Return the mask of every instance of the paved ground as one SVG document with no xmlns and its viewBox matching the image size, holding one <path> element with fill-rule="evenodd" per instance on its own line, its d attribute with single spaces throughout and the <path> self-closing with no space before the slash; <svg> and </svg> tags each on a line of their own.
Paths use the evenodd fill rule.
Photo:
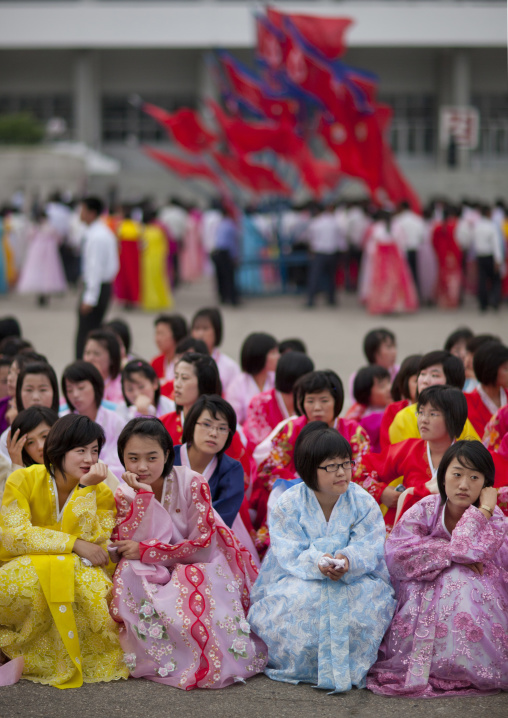
<svg viewBox="0 0 508 718">
<path fill-rule="evenodd" d="M 354 690 L 344 695 L 330 696 L 309 686 L 295 686 L 273 682 L 262 675 L 249 681 L 247 685 L 236 685 L 217 692 L 195 691 L 188 693 L 149 682 L 131 680 L 127 682 L 84 686 L 78 690 L 63 691 L 22 681 L 15 686 L 0 689 L 0 718 L 58 718 L 110 716 L 129 718 L 185 718 L 192 716 L 207 718 L 350 718 L 387 718 L 395 715 L 410 718 L 432 718 L 443 715 L 447 718 L 506 718 L 508 714 L 508 697 L 506 693 L 489 697 L 417 701 L 409 699 L 385 699 L 364 691 Z M 374 326 L 387 326 L 397 334 L 400 360 L 409 353 L 422 352 L 441 347 L 447 335 L 459 325 L 467 325 L 477 332 L 494 332 L 508 342 L 508 306 L 496 314 L 480 315 L 473 301 L 456 312 L 423 309 L 418 315 L 401 317 L 369 317 L 352 297 L 341 298 L 341 305 L 336 308 L 319 307 L 313 310 L 303 310 L 303 298 L 284 297 L 249 300 L 240 308 L 224 310 L 226 330 L 223 350 L 237 359 L 242 341 L 252 331 L 271 331 L 279 340 L 299 335 L 306 343 L 317 368 L 334 368 L 344 380 L 364 361 L 361 349 L 363 335 Z M 39 309 L 31 299 L 11 297 L 0 299 L 0 316 L 15 314 L 20 319 L 25 336 L 31 339 L 38 350 L 48 356 L 59 373 L 73 358 L 76 296 L 71 294 L 54 300 L 49 308 Z M 156 353 L 153 341 L 153 315 L 113 309 L 109 316 L 124 316 L 131 325 L 135 337 L 133 350 L 148 359 Z M 210 282 L 205 282 L 179 291 L 176 309 L 189 318 L 197 308 L 214 302 Z"/>
</svg>

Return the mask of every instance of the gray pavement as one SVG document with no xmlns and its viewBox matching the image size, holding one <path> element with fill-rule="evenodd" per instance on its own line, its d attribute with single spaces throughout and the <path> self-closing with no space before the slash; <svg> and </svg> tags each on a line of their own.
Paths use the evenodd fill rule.
<svg viewBox="0 0 508 718">
<path fill-rule="evenodd" d="M 307 685 L 295 686 L 271 681 L 264 676 L 257 676 L 244 685 L 237 685 L 218 691 L 193 691 L 188 693 L 147 681 L 133 680 L 117 683 L 86 685 L 79 689 L 64 691 L 23 681 L 14 686 L 0 689 L 0 718 L 57 718 L 111 716 L 154 718 L 177 718 L 191 716 L 207 718 L 306 718 L 311 715 L 320 718 L 387 718 L 393 716 L 412 718 L 431 718 L 442 715 L 448 718 L 508 718 L 508 694 L 474 698 L 452 698 L 427 701 L 378 697 L 365 690 L 353 690 L 347 694 L 330 696 Z M 508 342 L 508 307 L 504 306 L 499 313 L 480 315 L 474 302 L 468 299 L 464 307 L 456 311 L 422 310 L 417 315 L 394 317 L 370 317 L 357 303 L 355 297 L 342 297 L 338 308 L 318 307 L 313 310 L 304 310 L 302 297 L 290 297 L 247 299 L 241 308 L 224 310 L 225 326 L 224 351 L 237 359 L 242 341 L 251 331 L 268 331 L 280 339 L 298 336 L 304 340 L 317 368 L 334 368 L 344 380 L 364 362 L 361 346 L 364 333 L 376 326 L 386 326 L 396 333 L 401 361 L 407 354 L 441 348 L 447 335 L 459 325 L 468 325 L 476 332 L 494 332 Z M 20 319 L 25 337 L 32 340 L 38 351 L 46 354 L 59 374 L 73 356 L 77 295 L 70 293 L 64 297 L 53 299 L 49 308 L 39 308 L 31 298 L 11 296 L 0 299 L 0 316 L 14 314 Z M 113 308 L 109 316 L 124 316 L 133 330 L 135 353 L 150 359 L 156 352 L 153 340 L 153 315 L 138 311 L 128 312 Z M 190 318 L 197 308 L 214 303 L 212 287 L 208 279 L 198 284 L 184 288 L 177 293 L 175 309 Z"/>
</svg>

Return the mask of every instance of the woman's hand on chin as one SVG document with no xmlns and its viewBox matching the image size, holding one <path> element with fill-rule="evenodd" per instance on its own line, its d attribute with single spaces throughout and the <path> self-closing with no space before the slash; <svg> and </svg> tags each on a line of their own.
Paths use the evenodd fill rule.
<svg viewBox="0 0 508 718">
<path fill-rule="evenodd" d="M 93 465 L 92 465 L 88 473 L 81 477 L 79 484 L 87 486 L 97 485 L 102 482 L 107 478 L 108 470 L 108 466 L 103 463 L 99 462 Z"/>
<path fill-rule="evenodd" d="M 99 546 L 82 539 L 77 538 L 74 544 L 73 551 L 79 556 L 87 559 L 91 562 L 93 566 L 106 566 L 109 562 L 109 557 L 108 552 Z"/>
<path fill-rule="evenodd" d="M 135 491 L 142 491 L 154 493 L 151 486 L 145 483 L 139 482 L 138 475 L 132 472 L 127 471 L 122 474 L 123 481 Z"/>
</svg>

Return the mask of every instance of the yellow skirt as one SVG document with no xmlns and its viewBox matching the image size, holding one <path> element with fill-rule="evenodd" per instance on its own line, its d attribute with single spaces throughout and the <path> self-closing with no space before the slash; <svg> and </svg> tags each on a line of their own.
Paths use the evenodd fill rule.
<svg viewBox="0 0 508 718">
<path fill-rule="evenodd" d="M 79 687 L 84 682 L 105 682 L 128 677 L 128 670 L 124 663 L 118 637 L 118 625 L 110 616 L 107 603 L 111 600 L 112 581 L 101 567 L 86 567 L 74 553 L 60 556 L 28 555 L 15 558 L 0 567 L 0 649 L 10 658 L 22 656 L 24 660 L 23 678 L 61 688 Z"/>
</svg>

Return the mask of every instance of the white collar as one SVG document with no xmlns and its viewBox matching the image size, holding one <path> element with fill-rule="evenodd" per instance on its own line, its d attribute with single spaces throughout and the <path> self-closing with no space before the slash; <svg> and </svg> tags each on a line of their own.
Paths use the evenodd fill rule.
<svg viewBox="0 0 508 718">
<path fill-rule="evenodd" d="M 500 407 L 497 407 L 493 401 L 487 394 L 483 388 L 481 384 L 477 385 L 477 390 L 479 395 L 487 409 L 490 411 L 492 415 L 496 414 L 499 408 L 504 407 L 507 403 L 507 395 L 503 387 L 500 387 Z"/>
<path fill-rule="evenodd" d="M 201 475 L 208 481 L 209 481 L 215 470 L 218 462 L 216 454 L 204 470 Z M 180 456 L 182 465 L 192 469 L 189 458 L 186 444 L 182 444 L 180 448 Z"/>
</svg>

